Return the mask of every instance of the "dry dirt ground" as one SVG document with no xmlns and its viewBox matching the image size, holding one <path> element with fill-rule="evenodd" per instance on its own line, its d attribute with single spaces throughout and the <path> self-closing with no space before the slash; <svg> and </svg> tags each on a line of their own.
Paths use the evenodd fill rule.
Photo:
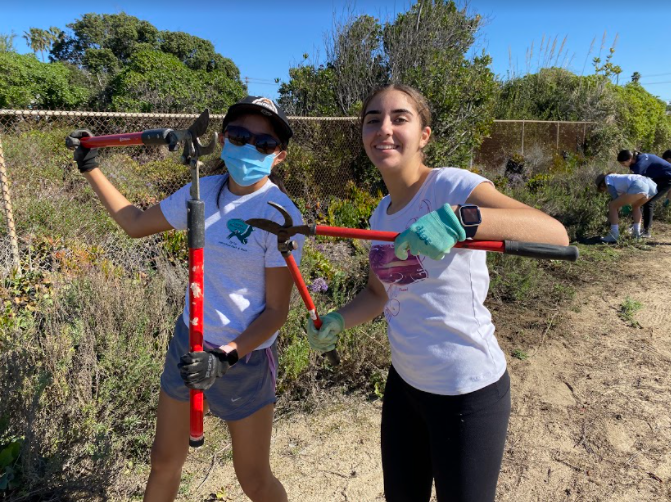
<svg viewBox="0 0 671 502">
<path fill-rule="evenodd" d="M 557 311 L 542 313 L 547 322 L 533 322 L 526 329 L 536 330 L 536 344 L 528 349 L 526 360 L 509 357 L 513 405 L 506 450 L 499 482 L 497 501 L 583 501 L 626 502 L 671 500 L 671 293 L 671 232 L 665 230 L 645 249 L 641 249 L 617 263 L 618 271 L 605 280 L 598 270 L 581 285 L 573 302 Z M 379 446 L 380 403 L 352 397 L 335 400 L 311 415 L 289 415 L 276 420 L 271 453 L 272 468 L 286 488 L 290 499 L 302 502 L 357 501 L 384 501 Z M 191 457 L 185 469 L 180 501 L 247 501 L 236 482 L 228 446 L 224 442 Z M 510 354 L 515 333 L 499 318 L 499 335 Z M 642 307 L 627 319 L 620 313 L 625 302 L 639 301 Z M 208 423 L 213 435 L 219 425 Z"/>
</svg>

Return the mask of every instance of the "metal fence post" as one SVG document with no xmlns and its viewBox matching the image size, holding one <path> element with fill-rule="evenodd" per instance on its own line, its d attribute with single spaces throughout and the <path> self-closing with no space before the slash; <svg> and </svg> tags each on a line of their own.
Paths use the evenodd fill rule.
<svg viewBox="0 0 671 502">
<path fill-rule="evenodd" d="M 525 122 L 526 121 L 522 120 L 522 129 L 521 148 L 521 154 L 523 157 L 524 153 L 524 148 L 525 130 Z"/>
<path fill-rule="evenodd" d="M 8 233 L 10 241 L 13 268 L 15 273 L 20 273 L 20 264 L 18 242 L 14 222 L 9 187 L 2 143 L 2 137 L 0 134 L 0 189 L 2 193 L 2 197 L 3 209 L 5 213 L 7 221 Z"/>
</svg>

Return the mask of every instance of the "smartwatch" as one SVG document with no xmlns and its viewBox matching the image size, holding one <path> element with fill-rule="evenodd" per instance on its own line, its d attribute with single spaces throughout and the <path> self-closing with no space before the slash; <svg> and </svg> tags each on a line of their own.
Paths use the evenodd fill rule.
<svg viewBox="0 0 671 502">
<path fill-rule="evenodd" d="M 481 213 L 479 208 L 477 205 L 467 204 L 465 205 L 459 205 L 457 208 L 456 214 L 465 231 L 467 239 L 473 239 L 479 226 L 482 222 Z"/>
</svg>

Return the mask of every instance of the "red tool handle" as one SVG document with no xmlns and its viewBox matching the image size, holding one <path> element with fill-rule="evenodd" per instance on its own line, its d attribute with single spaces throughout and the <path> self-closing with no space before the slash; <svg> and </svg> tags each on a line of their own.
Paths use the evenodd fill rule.
<svg viewBox="0 0 671 502">
<path fill-rule="evenodd" d="M 204 217 L 205 206 L 202 200 L 192 198 L 187 201 L 187 217 L 189 260 L 189 334 L 190 352 L 203 352 L 204 318 Z M 203 422 L 204 414 L 204 399 L 202 390 L 190 389 L 190 427 L 189 444 L 193 447 L 198 447 L 204 444 Z"/>
<path fill-rule="evenodd" d="M 552 259 L 576 261 L 579 256 L 579 249 L 574 246 L 566 246 L 506 240 L 502 241 L 466 240 L 455 244 L 454 248 L 489 251 L 541 259 Z M 345 228 L 320 225 L 315 225 L 315 231 L 316 235 L 393 242 L 399 234 L 395 232 Z"/>
<path fill-rule="evenodd" d="M 321 225 L 315 225 L 316 235 L 321 235 L 335 237 L 369 240 L 376 240 L 393 242 L 399 234 L 395 232 L 369 230 L 361 229 L 355 229 L 343 227 L 337 227 Z"/>
<path fill-rule="evenodd" d="M 80 138 L 80 144 L 85 148 L 90 148 L 113 147 L 139 145 L 169 145 L 176 140 L 173 129 L 166 128 L 147 130 L 140 132 L 126 133 Z"/>
<path fill-rule="evenodd" d="M 290 254 L 284 257 L 288 268 L 297 287 L 299 293 L 302 298 L 304 303 L 307 308 L 315 326 L 318 330 L 322 326 L 322 322 L 317 312 L 314 304 L 297 265 L 292 255 Z M 336 349 L 327 352 L 326 355 L 332 365 L 339 365 L 340 359 Z"/>
<path fill-rule="evenodd" d="M 136 132 L 134 133 L 128 133 L 109 135 L 104 136 L 84 137 L 80 139 L 81 145 L 85 148 L 95 148 L 120 146 L 143 145 L 142 138 L 142 132 Z"/>
<path fill-rule="evenodd" d="M 203 315 L 204 271 L 203 248 L 189 250 L 189 331 L 190 351 L 198 352 L 203 350 Z M 203 390 L 190 389 L 190 431 L 189 444 L 193 447 L 201 446 L 204 442 L 203 424 L 204 410 Z"/>
</svg>

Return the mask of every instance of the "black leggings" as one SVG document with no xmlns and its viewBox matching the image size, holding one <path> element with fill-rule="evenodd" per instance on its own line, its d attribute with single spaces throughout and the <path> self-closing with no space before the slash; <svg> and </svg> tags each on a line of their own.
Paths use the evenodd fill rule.
<svg viewBox="0 0 671 502">
<path fill-rule="evenodd" d="M 507 371 L 498 382 L 469 394 L 453 396 L 442 396 L 421 391 L 407 384 L 391 366 L 385 389 L 382 413 L 381 442 L 385 497 L 388 502 L 422 502 L 430 500 L 432 481 L 435 480 L 438 502 L 493 502 L 503 454 L 511 405 L 509 388 L 510 382 Z"/>
<path fill-rule="evenodd" d="M 644 231 L 649 231 L 652 223 L 653 217 L 654 205 L 655 201 L 664 197 L 671 188 L 671 177 L 665 177 L 661 178 L 651 178 L 657 185 L 658 193 L 643 205 L 643 213 Z"/>
</svg>

